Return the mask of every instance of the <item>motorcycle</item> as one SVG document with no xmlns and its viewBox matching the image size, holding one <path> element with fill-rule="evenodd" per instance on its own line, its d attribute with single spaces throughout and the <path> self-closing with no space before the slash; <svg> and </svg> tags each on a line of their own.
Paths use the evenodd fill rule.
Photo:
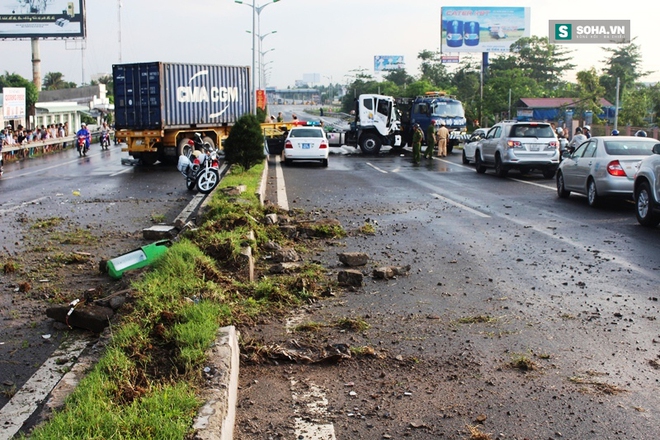
<svg viewBox="0 0 660 440">
<path fill-rule="evenodd" d="M 188 148 L 184 149 L 184 153 L 179 156 L 177 168 L 183 175 L 186 179 L 186 185 L 189 190 L 194 190 L 195 186 L 202 194 L 208 194 L 217 186 L 220 180 L 219 171 L 219 163 L 217 150 L 207 143 L 202 142 L 201 134 L 195 133 L 195 140 L 188 140 Z"/>
<path fill-rule="evenodd" d="M 87 136 L 85 135 L 78 135 L 77 140 L 77 150 L 78 152 L 80 157 L 86 156 L 86 154 L 89 148 L 87 144 Z"/>
<path fill-rule="evenodd" d="M 109 149 L 110 143 L 110 139 L 109 132 L 105 131 L 102 131 L 101 134 L 100 139 L 100 143 L 102 150 L 106 150 Z"/>
</svg>

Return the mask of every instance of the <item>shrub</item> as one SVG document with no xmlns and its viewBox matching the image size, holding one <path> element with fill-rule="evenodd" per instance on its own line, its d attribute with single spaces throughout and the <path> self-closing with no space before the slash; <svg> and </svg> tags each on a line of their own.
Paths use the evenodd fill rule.
<svg viewBox="0 0 660 440">
<path fill-rule="evenodd" d="M 261 126 L 256 116 L 251 114 L 246 114 L 241 117 L 232 128 L 230 133 L 224 144 L 225 159 L 231 164 L 237 164 L 241 166 L 246 170 L 259 163 L 265 158 L 264 149 L 264 137 L 261 132 Z"/>
</svg>

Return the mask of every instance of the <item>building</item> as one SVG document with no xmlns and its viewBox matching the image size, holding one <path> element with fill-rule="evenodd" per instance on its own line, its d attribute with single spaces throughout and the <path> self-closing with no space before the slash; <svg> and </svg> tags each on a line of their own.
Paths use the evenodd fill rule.
<svg viewBox="0 0 660 440">
<path fill-rule="evenodd" d="M 516 119 L 521 120 L 550 121 L 564 122 L 569 123 L 572 119 L 585 120 L 587 124 L 591 124 L 592 114 L 580 115 L 576 114 L 576 107 L 579 102 L 579 98 L 520 98 L 516 105 L 517 115 Z M 611 123 L 614 119 L 615 107 L 608 100 L 601 98 L 600 102 L 602 113 L 596 116 Z"/>
</svg>

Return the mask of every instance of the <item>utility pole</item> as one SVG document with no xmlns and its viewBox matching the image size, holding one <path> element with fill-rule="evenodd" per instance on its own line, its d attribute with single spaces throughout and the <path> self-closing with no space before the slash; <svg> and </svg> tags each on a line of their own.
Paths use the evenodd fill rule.
<svg viewBox="0 0 660 440">
<path fill-rule="evenodd" d="M 616 88 L 616 97 L 615 112 L 614 125 L 614 129 L 617 130 L 618 122 L 618 118 L 619 98 L 620 78 L 618 77 L 617 77 Z"/>
</svg>

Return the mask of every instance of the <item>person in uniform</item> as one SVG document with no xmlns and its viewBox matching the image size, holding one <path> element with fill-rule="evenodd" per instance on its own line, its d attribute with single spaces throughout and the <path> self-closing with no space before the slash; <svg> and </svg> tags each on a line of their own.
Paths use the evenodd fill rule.
<svg viewBox="0 0 660 440">
<path fill-rule="evenodd" d="M 413 164 L 420 164 L 421 154 L 421 144 L 424 137 L 424 133 L 417 122 L 413 126 L 412 146 L 413 154 Z"/>
<path fill-rule="evenodd" d="M 439 157 L 447 157 L 447 145 L 449 134 L 449 132 L 444 122 L 440 122 L 440 127 L 437 132 L 438 154 Z"/>
<path fill-rule="evenodd" d="M 424 154 L 424 158 L 431 159 L 433 158 L 433 154 L 436 143 L 436 129 L 435 125 L 431 122 L 427 128 L 426 141 L 427 146 Z"/>
</svg>

